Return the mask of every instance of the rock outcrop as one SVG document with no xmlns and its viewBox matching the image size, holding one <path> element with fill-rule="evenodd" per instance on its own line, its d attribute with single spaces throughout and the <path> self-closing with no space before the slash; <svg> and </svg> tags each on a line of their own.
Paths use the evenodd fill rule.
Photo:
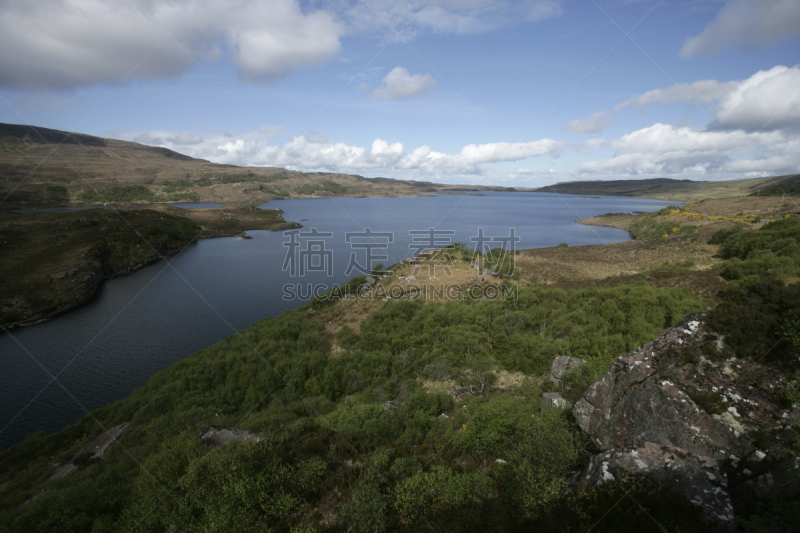
<svg viewBox="0 0 800 533">
<path fill-rule="evenodd" d="M 541 403 L 542 407 L 547 408 L 554 408 L 563 409 L 569 406 L 569 402 L 563 398 L 562 394 L 557 392 L 546 392 L 548 393 L 543 393 Z"/>
<path fill-rule="evenodd" d="M 201 443 L 214 447 L 223 446 L 234 441 L 254 441 L 259 442 L 260 436 L 257 432 L 247 431 L 232 428 L 207 425 L 201 426 L 200 437 Z"/>
<path fill-rule="evenodd" d="M 553 362 L 549 371 L 549 378 L 551 382 L 560 386 L 561 380 L 566 373 L 576 368 L 580 368 L 585 362 L 585 360 L 579 358 L 567 356 L 557 356 Z"/>
<path fill-rule="evenodd" d="M 578 487 L 613 480 L 618 472 L 624 470 L 659 483 L 663 489 L 681 494 L 700 507 L 707 518 L 719 524 L 730 524 L 737 505 L 747 506 L 756 500 L 766 501 L 797 496 L 800 490 L 800 467 L 789 422 L 792 413 L 780 403 L 779 393 L 788 379 L 778 369 L 754 360 L 727 359 L 720 355 L 710 362 L 703 354 L 721 354 L 725 340 L 706 326 L 704 312 L 687 317 L 655 340 L 618 359 L 609 372 L 587 389 L 572 410 L 577 422 L 605 452 L 592 458 L 575 482 Z"/>
<path fill-rule="evenodd" d="M 692 453 L 720 460 L 732 459 L 737 460 L 752 451 L 752 446 L 740 437 L 742 432 L 701 410 L 683 389 L 662 375 L 660 356 L 671 349 L 680 348 L 701 336 L 702 314 L 690 316 L 652 342 L 644 345 L 634 352 L 617 360 L 610 371 L 586 390 L 572 411 L 581 427 L 603 448 L 633 448 L 652 442 L 679 447 Z"/>
<path fill-rule="evenodd" d="M 683 494 L 693 503 L 701 508 L 707 520 L 732 526 L 734 517 L 733 509 L 725 478 L 720 476 L 717 462 L 709 457 L 697 456 L 679 448 L 651 443 L 645 443 L 642 447 L 629 450 L 613 449 L 592 457 L 584 469 L 574 480 L 574 484 L 583 487 L 615 481 L 621 472 L 644 477 L 659 484 L 662 489 Z"/>
<path fill-rule="evenodd" d="M 124 430 L 131 423 L 124 423 L 110 429 L 99 436 L 83 448 L 67 463 L 60 468 L 50 479 L 52 480 L 64 478 L 79 470 L 81 464 L 92 461 L 98 461 L 102 459 L 108 447 L 116 441 Z"/>
</svg>

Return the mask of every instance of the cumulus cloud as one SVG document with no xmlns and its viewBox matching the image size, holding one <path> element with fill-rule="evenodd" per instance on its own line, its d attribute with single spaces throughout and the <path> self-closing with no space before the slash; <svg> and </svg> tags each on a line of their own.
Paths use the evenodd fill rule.
<svg viewBox="0 0 800 533">
<path fill-rule="evenodd" d="M 563 129 L 576 133 L 596 133 L 602 131 L 611 121 L 615 113 L 629 107 L 644 107 L 654 104 L 667 104 L 684 101 L 699 105 L 717 104 L 713 111 L 714 118 L 707 129 L 740 129 L 751 131 L 786 129 L 800 129 L 800 65 L 789 67 L 779 65 L 769 70 L 758 72 L 746 79 L 726 82 L 707 80 L 661 88 L 635 95 L 616 105 L 611 113 L 601 111 L 583 119 L 575 120 L 565 125 Z"/>
<path fill-rule="evenodd" d="M 800 33 L 800 8 L 796 0 L 729 0 L 710 24 L 706 26 L 700 35 L 686 40 L 681 51 L 681 57 L 690 58 L 696 55 L 713 56 L 731 47 L 739 47 L 751 51 L 763 46 L 775 45 L 797 37 Z"/>
<path fill-rule="evenodd" d="M 272 81 L 287 75 L 294 69 L 325 62 L 338 54 L 344 26 L 326 11 L 303 12 L 297 0 L 272 0 L 268 2 L 211 0 L 199 4 L 191 0 L 151 0 L 137 3 L 112 0 L 29 0 L 25 2 L 0 2 L 0 34 L 4 43 L 0 52 L 0 86 L 18 89 L 69 89 L 101 83 L 116 84 L 128 76 L 146 80 L 170 78 L 183 74 L 195 66 L 194 60 L 211 60 L 225 56 L 237 65 L 241 79 L 253 82 Z"/>
<path fill-rule="evenodd" d="M 373 91 L 372 95 L 376 98 L 394 100 L 398 100 L 421 95 L 437 87 L 437 81 L 429 74 L 417 74 L 411 75 L 407 69 L 397 66 L 383 78 L 381 87 Z"/>
<path fill-rule="evenodd" d="M 564 131 L 580 134 L 598 133 L 601 132 L 609 126 L 613 117 L 610 113 L 602 111 L 593 114 L 583 119 L 577 119 L 570 122 L 563 126 Z"/>
<path fill-rule="evenodd" d="M 609 160 L 586 162 L 574 170 L 574 174 L 587 174 L 632 177 L 647 177 L 661 175 L 676 175 L 697 179 L 707 179 L 715 176 L 736 173 L 752 173 L 758 175 L 773 172 L 791 172 L 800 166 L 800 154 L 797 150 L 799 142 L 798 137 L 781 131 L 761 132 L 699 130 L 687 127 L 677 127 L 658 123 L 652 126 L 624 135 L 610 143 L 616 152 Z"/>
<path fill-rule="evenodd" d="M 318 170 L 349 172 L 394 169 L 415 175 L 434 176 L 448 175 L 461 176 L 482 175 L 485 171 L 482 164 L 516 161 L 547 155 L 558 157 L 565 148 L 580 148 L 577 144 L 545 139 L 524 143 L 492 143 L 467 145 L 458 153 L 437 152 L 426 146 L 419 147 L 408 154 L 401 142 L 391 143 L 383 139 L 375 139 L 369 148 L 333 142 L 317 131 L 293 137 L 282 146 L 278 146 L 259 131 L 244 133 L 208 133 L 202 136 L 185 132 L 179 135 L 169 131 L 151 131 L 147 132 L 122 132 L 114 135 L 120 139 L 169 148 L 184 154 L 218 163 L 248 166 L 274 166 L 307 171 Z"/>
<path fill-rule="evenodd" d="M 490 143 L 478 145 L 472 144 L 465 146 L 459 154 L 451 154 L 434 151 L 428 146 L 423 146 L 416 149 L 397 166 L 401 169 L 419 171 L 425 174 L 437 176 L 443 174 L 470 176 L 481 175 L 486 171 L 480 164 L 516 161 L 546 155 L 557 157 L 568 144 L 547 139 L 525 143 Z"/>
<path fill-rule="evenodd" d="M 760 71 L 749 78 L 739 83 L 722 98 L 715 111 L 716 121 L 712 126 L 728 129 L 742 129 L 749 131 L 774 130 L 788 128 L 800 129 L 800 64 L 792 68 L 777 66 L 767 71 Z"/>
</svg>

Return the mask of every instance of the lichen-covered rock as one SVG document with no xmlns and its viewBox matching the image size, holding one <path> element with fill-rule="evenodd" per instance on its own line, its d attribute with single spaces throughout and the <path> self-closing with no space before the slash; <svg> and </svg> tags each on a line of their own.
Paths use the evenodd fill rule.
<svg viewBox="0 0 800 533">
<path fill-rule="evenodd" d="M 557 356 L 553 362 L 549 371 L 549 377 L 550 381 L 558 385 L 565 374 L 571 370 L 581 367 L 585 361 L 585 360 L 576 357 L 564 356 Z"/>
<path fill-rule="evenodd" d="M 550 392 L 542 394 L 541 404 L 543 408 L 555 408 L 562 409 L 566 408 L 570 404 L 567 400 L 563 398 L 562 394 L 557 392 Z"/>
<path fill-rule="evenodd" d="M 592 479 L 601 479 L 603 473 L 601 457 L 615 458 L 615 467 L 638 472 L 646 468 L 652 478 L 667 474 L 658 470 L 668 466 L 656 453 L 644 458 L 640 453 L 633 462 L 629 450 L 641 450 L 652 444 L 678 450 L 691 460 L 701 460 L 703 469 L 720 480 L 719 488 L 726 491 L 735 509 L 756 510 L 763 503 L 800 496 L 800 468 L 792 410 L 781 403 L 781 391 L 785 389 L 792 374 L 776 363 L 764 362 L 763 358 L 733 359 L 725 357 L 724 338 L 705 325 L 705 313 L 697 313 L 687 317 L 655 340 L 618 359 L 604 376 L 584 391 L 572 410 L 577 422 L 605 452 L 593 460 L 586 469 L 599 468 Z M 687 481 L 666 486 L 694 501 L 695 488 Z"/>
<path fill-rule="evenodd" d="M 720 475 L 717 462 L 712 458 L 695 455 L 685 450 L 673 446 L 661 445 L 647 442 L 641 447 L 630 449 L 613 449 L 592 457 L 582 472 L 574 479 L 573 484 L 578 487 L 594 486 L 616 480 L 621 473 L 644 477 L 656 483 L 665 491 L 683 494 L 691 502 L 702 509 L 704 517 L 712 523 L 733 526 L 734 513 L 725 477 Z"/>
<path fill-rule="evenodd" d="M 691 315 L 653 341 L 618 359 L 610 371 L 586 390 L 572 411 L 578 423 L 603 449 L 641 447 L 646 441 L 675 446 L 697 455 L 711 457 L 718 461 L 737 460 L 754 450 L 751 444 L 740 438 L 741 432 L 699 408 L 683 389 L 659 373 L 659 356 L 671 348 L 677 348 L 701 338 L 704 313 Z"/>
</svg>

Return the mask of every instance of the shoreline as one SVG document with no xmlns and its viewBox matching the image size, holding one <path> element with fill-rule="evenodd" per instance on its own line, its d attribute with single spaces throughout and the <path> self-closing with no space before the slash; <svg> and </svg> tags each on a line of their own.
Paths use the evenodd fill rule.
<svg viewBox="0 0 800 533">
<path fill-rule="evenodd" d="M 277 231 L 303 227 L 300 223 L 283 220 L 281 211 L 275 227 L 257 227 L 258 223 L 243 229 L 239 226 L 228 229 L 218 229 L 213 231 L 196 222 L 186 214 L 176 215 L 194 221 L 200 229 L 199 235 L 179 247 L 156 252 L 145 259 L 125 268 L 105 273 L 101 262 L 95 258 L 89 264 L 83 263 L 83 276 L 80 280 L 79 293 L 69 301 L 59 303 L 44 308 L 40 307 L 30 314 L 21 319 L 5 324 L 0 324 L 0 333 L 43 323 L 88 304 L 99 294 L 105 281 L 135 273 L 145 267 L 179 253 L 201 240 L 225 237 L 241 237 L 245 232 L 258 230 Z M 164 204 L 154 205 L 148 205 L 125 207 L 121 210 L 148 209 L 161 213 L 175 214 L 173 209 L 182 209 Z M 74 272 L 82 269 L 80 265 L 72 269 L 64 270 L 64 278 L 70 278 Z M 49 273 L 51 281 L 55 281 L 61 272 Z M 85 254 L 97 255 L 98 247 L 94 247 Z M 227 209 L 225 208 L 208 208 L 206 212 L 216 209 Z M 265 214 L 271 210 L 263 210 Z"/>
</svg>

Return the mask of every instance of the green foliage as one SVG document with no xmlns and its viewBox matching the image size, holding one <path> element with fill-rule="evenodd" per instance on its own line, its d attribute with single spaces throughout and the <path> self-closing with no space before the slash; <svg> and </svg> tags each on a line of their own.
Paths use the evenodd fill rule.
<svg viewBox="0 0 800 533">
<path fill-rule="evenodd" d="M 124 202 L 142 202 L 146 203 L 163 202 L 199 201 L 200 197 L 196 193 L 190 192 L 177 192 L 191 186 L 190 182 L 181 181 L 176 184 L 166 181 L 161 191 L 166 195 L 157 195 L 147 187 L 141 185 L 126 187 L 113 187 L 100 190 L 86 189 L 80 193 L 79 198 L 82 202 L 93 203 Z M 186 184 L 185 186 L 179 184 Z"/>
<path fill-rule="evenodd" d="M 443 357 L 454 371 L 465 370 L 467 359 L 489 356 L 507 370 L 538 374 L 544 372 L 558 355 L 578 356 L 599 363 L 598 371 L 605 372 L 613 359 L 630 351 L 655 337 L 687 314 L 705 309 L 703 303 L 682 289 L 656 289 L 643 283 L 608 289 L 593 288 L 565 291 L 558 289 L 520 288 L 517 300 L 466 302 L 449 302 L 442 305 L 424 305 L 418 301 L 395 302 L 372 314 L 361 324 L 359 340 L 351 350 L 371 357 L 361 357 L 359 369 L 366 376 L 375 376 L 376 381 L 390 378 L 393 372 L 404 378 L 434 371 L 434 367 L 424 368 Z M 411 348 L 420 354 L 403 367 L 389 365 L 389 359 Z"/>
<path fill-rule="evenodd" d="M 628 230 L 635 239 L 646 241 L 676 234 L 690 234 L 697 231 L 697 226 L 686 224 L 681 224 L 674 220 L 658 221 L 659 217 L 663 217 L 668 215 L 674 211 L 682 211 L 682 208 L 675 206 L 669 206 L 655 212 L 649 213 L 634 221 Z"/>
<path fill-rule="evenodd" d="M 320 182 L 306 184 L 293 188 L 297 194 L 310 195 L 320 191 L 336 194 L 344 194 L 347 192 L 347 188 L 331 181 L 324 181 Z"/>
<path fill-rule="evenodd" d="M 105 236 L 102 251 L 103 268 L 106 273 L 118 272 L 136 266 L 153 259 L 160 253 L 165 253 L 182 247 L 190 242 L 197 236 L 199 229 L 196 224 L 187 218 L 170 215 L 162 215 L 154 219 L 148 219 L 149 224 L 143 227 L 138 219 L 139 215 L 134 212 L 121 212 L 120 216 L 126 220 L 108 227 L 108 231 L 104 232 Z"/>
<path fill-rule="evenodd" d="M 489 386 L 500 368 L 540 375 L 558 354 L 587 358 L 585 379 L 607 369 L 615 358 L 654 338 L 685 315 L 704 308 L 701 302 L 683 290 L 653 288 L 643 283 L 604 289 L 520 289 L 516 299 L 456 302 L 428 305 L 418 301 L 389 302 L 361 323 L 359 336 L 346 325 L 336 335 L 343 352 L 330 356 L 325 327 L 310 311 L 317 303 L 261 321 L 154 376 L 130 397 L 98 410 L 75 425 L 51 436 L 39 435 L 0 454 L 0 526 L 10 531 L 221 531 L 300 530 L 320 524 L 326 505 L 337 510 L 332 530 L 381 531 L 428 528 L 445 531 L 522 530 L 533 520 L 544 530 L 556 530 L 558 522 L 547 510 L 552 507 L 576 514 L 585 500 L 565 499 L 566 480 L 590 451 L 570 416 L 554 410 L 540 413 L 541 388 L 531 379 L 513 393 L 500 393 Z M 74 476 L 49 484 L 44 497 L 17 510 L 17 506 L 38 492 L 54 470 L 50 463 L 67 461 L 101 431 L 95 420 L 107 428 L 130 420 L 119 444 L 112 445 L 101 462 L 87 461 Z M 205 423 L 261 432 L 262 439 L 210 449 L 199 443 L 199 428 Z M 417 381 L 455 379 L 457 386 L 479 392 L 463 409 L 449 394 L 424 392 Z M 139 231 L 149 239 L 169 241 L 186 236 L 165 217 L 164 226 L 149 223 Z M 362 275 L 347 282 L 346 290 L 357 290 L 366 280 Z M 599 520 L 598 506 L 583 514 Z"/>
<path fill-rule="evenodd" d="M 723 278 L 745 284 L 761 281 L 774 281 L 780 283 L 787 278 L 795 274 L 800 263 L 800 218 L 790 218 L 771 222 L 754 231 L 734 230 L 722 230 L 714 235 L 710 242 L 716 244 L 720 244 L 719 255 L 726 260 L 719 267 Z"/>
<path fill-rule="evenodd" d="M 691 234 L 697 232 L 697 225 L 681 224 L 674 221 L 667 221 L 658 223 L 646 218 L 633 222 L 629 230 L 635 239 L 645 241 L 651 240 L 675 234 Z"/>
<path fill-rule="evenodd" d="M 737 226 L 732 228 L 724 229 L 718 231 L 713 235 L 709 241 L 709 244 L 715 244 L 717 245 L 722 244 L 730 237 L 744 232 L 744 228 Z"/>
<path fill-rule="evenodd" d="M 792 257 L 797 258 L 800 253 L 800 218 L 789 218 L 774 221 L 767 224 L 755 231 L 743 231 L 729 232 L 720 238 L 721 244 L 719 255 L 724 259 L 737 258 L 743 260 L 750 258 L 755 253 L 768 250 L 780 257 Z M 718 233 L 711 240 L 717 238 Z"/>
<path fill-rule="evenodd" d="M 756 358 L 765 357 L 772 360 L 786 360 L 792 356 L 792 335 L 794 320 L 800 311 L 800 289 L 797 284 L 782 286 L 767 282 L 760 282 L 749 285 L 728 287 L 721 294 L 723 301 L 707 315 L 707 323 L 713 330 L 725 336 L 725 344 L 734 356 L 744 358 L 751 357 Z M 789 336 L 784 335 L 783 331 L 789 331 Z"/>
<path fill-rule="evenodd" d="M 288 179 L 288 176 L 281 174 L 265 176 L 252 173 L 250 170 L 248 173 L 239 175 L 229 174 L 219 176 L 218 181 L 223 184 L 239 183 L 252 182 L 268 183 Z"/>
<path fill-rule="evenodd" d="M 509 444 L 513 444 L 521 439 L 526 429 L 526 425 L 529 419 L 538 414 L 539 408 L 536 403 L 522 399 L 504 397 L 488 402 L 472 401 L 469 406 L 469 416 L 458 432 L 453 442 L 454 446 L 481 459 L 485 465 L 490 459 L 499 457 L 508 449 Z"/>
<path fill-rule="evenodd" d="M 133 525 L 140 521 L 146 530 L 195 530 L 198 524 L 203 524 L 202 530 L 210 532 L 248 531 L 276 525 L 305 503 L 327 468 L 321 459 L 310 459 L 291 464 L 278 457 L 273 446 L 266 442 L 233 442 L 205 453 L 198 446 L 196 435 L 181 435 L 162 452 L 150 458 L 142 468 L 148 474 L 140 476 L 134 489 L 128 521 Z M 171 493 L 165 497 L 163 486 L 173 487 Z"/>
<path fill-rule="evenodd" d="M 590 444 L 586 435 L 560 410 L 546 409 L 539 413 L 535 413 L 521 421 L 520 434 L 509 460 L 500 475 L 501 498 L 517 513 L 527 518 L 537 517 L 552 503 L 567 493 L 568 477 L 571 472 L 582 467 L 589 455 Z"/>
<path fill-rule="evenodd" d="M 344 325 L 337 333 L 335 337 L 340 346 L 345 347 L 350 347 L 358 341 L 358 336 L 354 330 L 348 325 Z"/>
<path fill-rule="evenodd" d="M 786 314 L 778 331 L 780 338 L 794 348 L 795 350 L 800 351 L 800 309 L 794 309 Z"/>
<path fill-rule="evenodd" d="M 493 480 L 481 472 L 465 473 L 457 473 L 444 467 L 437 466 L 428 471 L 419 473 L 397 485 L 394 507 L 402 518 L 409 523 L 425 522 L 425 518 L 433 514 L 436 507 L 453 506 L 466 506 L 480 504 L 494 487 Z"/>
<path fill-rule="evenodd" d="M 372 268 L 371 273 L 371 275 L 376 277 L 380 277 L 384 274 L 385 266 L 383 263 L 378 263 Z"/>
<path fill-rule="evenodd" d="M 800 195 L 800 183 L 792 183 L 794 184 L 779 185 L 775 185 L 762 189 L 755 193 L 753 193 L 749 196 L 796 196 Z"/>
<path fill-rule="evenodd" d="M 155 195 L 149 188 L 141 185 L 126 187 L 113 187 L 101 190 L 89 189 L 82 191 L 79 197 L 81 201 L 89 203 L 104 202 L 151 202 L 155 200 Z"/>
</svg>

